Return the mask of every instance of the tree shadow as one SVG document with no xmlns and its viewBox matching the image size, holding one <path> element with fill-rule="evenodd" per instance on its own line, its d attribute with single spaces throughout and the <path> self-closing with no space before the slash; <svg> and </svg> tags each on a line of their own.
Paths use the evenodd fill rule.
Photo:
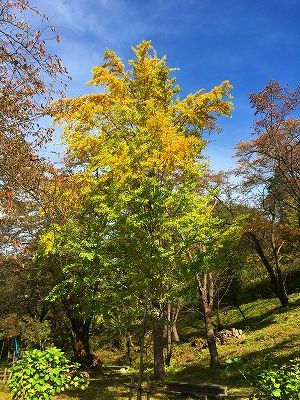
<svg viewBox="0 0 300 400">
<path fill-rule="evenodd" d="M 283 364 L 296 357 L 300 357 L 300 349 L 295 348 L 295 343 L 293 339 L 298 335 L 294 335 L 294 337 L 287 338 L 277 343 L 273 346 L 258 350 L 253 352 L 251 350 L 246 354 L 240 357 L 240 362 L 237 364 L 227 365 L 223 364 L 219 370 L 210 369 L 208 364 L 203 366 L 195 362 L 186 366 L 182 369 L 171 374 L 169 380 L 182 381 L 191 383 L 210 384 L 215 384 L 227 386 L 229 388 L 234 388 L 243 392 L 246 388 L 248 391 L 255 381 L 259 373 L 266 369 L 275 368 Z"/>
<path fill-rule="evenodd" d="M 247 317 L 247 311 L 244 311 L 247 321 L 241 319 L 238 323 L 231 324 L 227 324 L 224 326 L 228 329 L 235 327 L 235 328 L 239 328 L 244 330 L 249 328 L 252 330 L 259 330 L 272 324 L 276 323 L 276 316 L 281 315 L 294 309 L 300 307 L 300 299 L 297 300 L 290 303 L 285 307 L 281 307 L 279 306 L 267 311 L 260 315 L 251 317 Z"/>
<path fill-rule="evenodd" d="M 298 335 L 294 335 L 281 341 L 270 347 L 268 347 L 256 351 L 252 351 L 240 357 L 240 359 L 244 365 L 249 364 L 249 368 L 257 370 L 261 369 L 262 370 L 271 367 L 275 365 L 281 365 L 296 357 L 300 357 L 300 349 L 295 348 L 295 343 L 294 339 L 298 337 Z M 255 362 L 256 366 L 253 365 Z"/>
<path fill-rule="evenodd" d="M 88 388 L 84 391 L 68 391 L 68 397 L 60 397 L 56 400 L 68 400 L 70 399 L 77 400 L 135 400 L 137 396 L 137 392 L 133 391 L 130 395 L 130 388 L 125 385 L 126 383 L 130 383 L 130 376 L 110 375 L 109 376 L 101 377 L 97 379 L 92 380 Z M 146 393 L 142 393 L 142 400 L 165 400 L 178 399 L 178 396 L 174 397 L 168 394 L 164 393 L 164 391 L 159 384 L 158 387 L 154 386 L 153 393 L 147 395 Z"/>
<path fill-rule="evenodd" d="M 213 370 L 208 367 L 210 366 L 202 366 L 196 363 L 192 363 L 185 367 L 181 370 L 174 373 L 168 378 L 171 380 L 191 383 L 204 384 L 213 384 L 227 386 L 228 388 L 232 388 L 243 389 L 249 387 L 249 382 L 245 381 L 237 370 L 227 371 L 226 367 L 224 366 L 217 370 Z"/>
<path fill-rule="evenodd" d="M 101 376 L 98 378 L 91 379 L 89 386 L 86 390 L 72 390 L 68 391 L 68 396 L 73 399 L 88 400 L 104 400 L 129 399 L 129 389 L 124 384 L 130 382 L 130 377 L 126 376 L 117 376 L 112 374 L 108 376 Z"/>
</svg>

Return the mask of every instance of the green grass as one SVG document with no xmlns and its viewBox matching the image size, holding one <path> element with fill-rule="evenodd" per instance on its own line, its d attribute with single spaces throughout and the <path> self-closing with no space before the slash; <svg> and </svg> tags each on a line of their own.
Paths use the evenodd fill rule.
<svg viewBox="0 0 300 400">
<path fill-rule="evenodd" d="M 226 328 L 234 327 L 243 329 L 244 333 L 240 339 L 234 339 L 227 344 L 218 346 L 218 350 L 223 367 L 218 371 L 209 370 L 209 355 L 208 350 L 200 350 L 191 346 L 188 340 L 191 336 L 202 336 L 204 331 L 197 327 L 201 327 L 200 320 L 195 320 L 193 324 L 181 326 L 180 335 L 186 342 L 180 343 L 175 347 L 171 366 L 168 370 L 167 379 L 198 383 L 210 383 L 227 385 L 231 393 L 245 395 L 249 394 L 250 386 L 248 381 L 244 379 L 237 369 L 227 369 L 225 359 L 238 357 L 241 361 L 240 370 L 249 376 L 258 368 L 262 369 L 270 364 L 282 364 L 288 360 L 300 355 L 300 294 L 292 294 L 290 298 L 290 305 L 285 309 L 281 309 L 276 299 L 261 300 L 240 306 L 247 318 L 246 322 L 237 309 L 233 308 L 222 309 L 221 322 Z M 122 384 L 129 381 L 129 376 L 124 376 L 96 376 L 86 391 L 72 392 L 58 396 L 56 400 L 107 400 L 128 399 L 129 389 Z M 114 362 L 123 354 L 110 353 L 104 350 L 100 356 L 108 363 Z M 4 386 L 0 383 L 0 400 L 12 400 Z M 150 399 L 158 399 L 163 397 L 155 396 Z"/>
</svg>

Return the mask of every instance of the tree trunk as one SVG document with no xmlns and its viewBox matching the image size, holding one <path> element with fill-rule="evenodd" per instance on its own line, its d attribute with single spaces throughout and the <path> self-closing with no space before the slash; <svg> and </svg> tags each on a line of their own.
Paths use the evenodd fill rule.
<svg viewBox="0 0 300 400">
<path fill-rule="evenodd" d="M 164 351 L 164 329 L 163 325 L 161 321 L 157 321 L 153 328 L 153 341 L 154 363 L 154 379 L 157 380 L 164 380 L 165 374 Z"/>
<path fill-rule="evenodd" d="M 172 342 L 177 343 L 180 341 L 180 337 L 179 337 L 177 329 L 176 322 L 174 322 L 172 326 Z"/>
<path fill-rule="evenodd" d="M 286 307 L 288 304 L 288 299 L 282 274 L 282 272 L 279 266 L 277 266 L 276 271 L 270 263 L 268 259 L 265 254 L 261 244 L 259 240 L 254 233 L 248 231 L 248 234 L 251 238 L 255 250 L 259 256 L 267 271 L 270 277 L 271 282 L 271 286 L 274 293 L 278 298 L 280 302 L 282 307 Z"/>
<path fill-rule="evenodd" d="M 200 300 L 203 305 L 204 311 L 204 319 L 206 331 L 207 340 L 210 356 L 210 367 L 214 369 L 220 368 L 220 364 L 218 354 L 215 338 L 212 320 L 213 298 L 214 292 L 213 281 L 213 277 L 212 273 L 204 273 L 202 280 L 199 273 L 197 273 L 196 276 L 197 280 Z"/>
<path fill-rule="evenodd" d="M 176 307 L 173 308 L 172 317 L 172 329 L 171 327 L 172 335 L 172 343 L 178 343 L 180 340 L 177 329 L 177 322 L 179 314 L 182 304 L 182 299 L 178 297 Z"/>
<path fill-rule="evenodd" d="M 92 365 L 93 357 L 90 351 L 89 336 L 89 331 L 92 318 L 91 317 L 84 319 L 79 317 L 75 317 L 68 315 L 70 320 L 73 334 L 73 349 L 74 353 L 73 360 L 82 364 L 89 366 Z"/>
<path fill-rule="evenodd" d="M 170 367 L 171 359 L 172 355 L 173 343 L 176 343 L 180 341 L 176 325 L 181 305 L 181 298 L 177 299 L 175 306 L 169 300 L 167 304 L 166 315 L 166 324 L 165 328 L 164 337 L 166 341 L 166 349 L 165 364 Z"/>
<path fill-rule="evenodd" d="M 166 353 L 165 362 L 167 366 L 171 366 L 170 365 L 172 354 L 172 330 L 171 311 L 171 305 L 170 301 L 168 301 L 167 306 L 167 316 L 166 335 Z"/>
<path fill-rule="evenodd" d="M 130 366 L 132 363 L 132 349 L 133 345 L 131 336 L 129 332 L 127 332 L 126 335 L 126 343 L 127 355 L 129 363 Z"/>
<path fill-rule="evenodd" d="M 144 303 L 144 311 L 143 324 L 143 328 L 142 335 L 140 339 L 140 351 L 139 370 L 138 379 L 137 396 L 137 400 L 142 400 L 142 385 L 144 370 L 144 359 L 145 343 L 146 325 L 148 309 L 148 287 L 145 294 Z"/>
<path fill-rule="evenodd" d="M 217 297 L 217 314 L 216 331 L 217 333 L 223 329 L 223 326 L 220 319 L 220 303 L 221 301 L 219 296 L 219 292 L 218 290 Z"/>
<path fill-rule="evenodd" d="M 277 270 L 276 277 L 277 285 L 278 297 L 281 303 L 282 307 L 286 307 L 288 304 L 289 300 L 287 295 L 284 281 L 281 269 L 279 267 Z"/>
</svg>

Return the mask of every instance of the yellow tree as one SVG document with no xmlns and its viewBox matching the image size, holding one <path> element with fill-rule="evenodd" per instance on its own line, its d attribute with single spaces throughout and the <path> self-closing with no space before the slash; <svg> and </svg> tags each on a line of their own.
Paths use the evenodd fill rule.
<svg viewBox="0 0 300 400">
<path fill-rule="evenodd" d="M 212 223 L 210 217 L 209 196 L 197 190 L 206 165 L 201 160 L 201 153 L 205 145 L 203 131 L 217 129 L 216 118 L 220 116 L 229 116 L 232 110 L 229 81 L 225 81 L 208 92 L 202 89 L 180 100 L 179 95 L 180 89 L 171 76 L 174 71 L 167 66 L 165 57 L 159 58 L 149 41 L 144 41 L 133 49 L 135 58 L 129 61 L 129 69 L 126 69 L 120 58 L 112 51 L 106 49 L 103 65 L 93 67 L 93 77 L 87 84 L 100 87 L 100 92 L 71 99 L 64 99 L 53 105 L 54 120 L 63 125 L 69 164 L 75 166 L 74 173 L 83 177 L 89 182 L 84 192 L 94 206 L 94 218 L 105 216 L 111 228 L 109 238 L 114 240 L 114 259 L 127 277 L 128 292 L 141 300 L 146 308 L 153 328 L 154 350 L 154 370 L 156 378 L 161 378 L 164 373 L 163 340 L 163 329 L 166 301 L 174 288 L 180 266 L 187 262 L 188 253 L 196 243 L 205 241 Z"/>
</svg>

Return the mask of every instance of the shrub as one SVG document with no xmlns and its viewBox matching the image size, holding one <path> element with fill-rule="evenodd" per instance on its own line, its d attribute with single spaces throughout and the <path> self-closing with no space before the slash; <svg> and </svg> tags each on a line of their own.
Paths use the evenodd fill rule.
<svg viewBox="0 0 300 400">
<path fill-rule="evenodd" d="M 263 372 L 258 376 L 258 380 L 255 384 L 257 389 L 252 397 L 256 399 L 264 399 L 271 400 L 275 399 L 288 400 L 300 400 L 300 358 L 296 358 L 290 361 L 286 364 L 277 369 L 269 370 Z"/>
<path fill-rule="evenodd" d="M 12 398 L 19 400 L 51 400 L 53 396 L 71 387 L 85 389 L 89 383 L 85 375 L 76 373 L 76 369 L 78 368 L 78 364 L 74 364 L 69 361 L 61 350 L 54 347 L 43 351 L 35 349 L 35 350 L 25 352 L 24 357 L 15 363 L 11 370 L 12 376 L 8 385 L 12 393 Z"/>
</svg>

